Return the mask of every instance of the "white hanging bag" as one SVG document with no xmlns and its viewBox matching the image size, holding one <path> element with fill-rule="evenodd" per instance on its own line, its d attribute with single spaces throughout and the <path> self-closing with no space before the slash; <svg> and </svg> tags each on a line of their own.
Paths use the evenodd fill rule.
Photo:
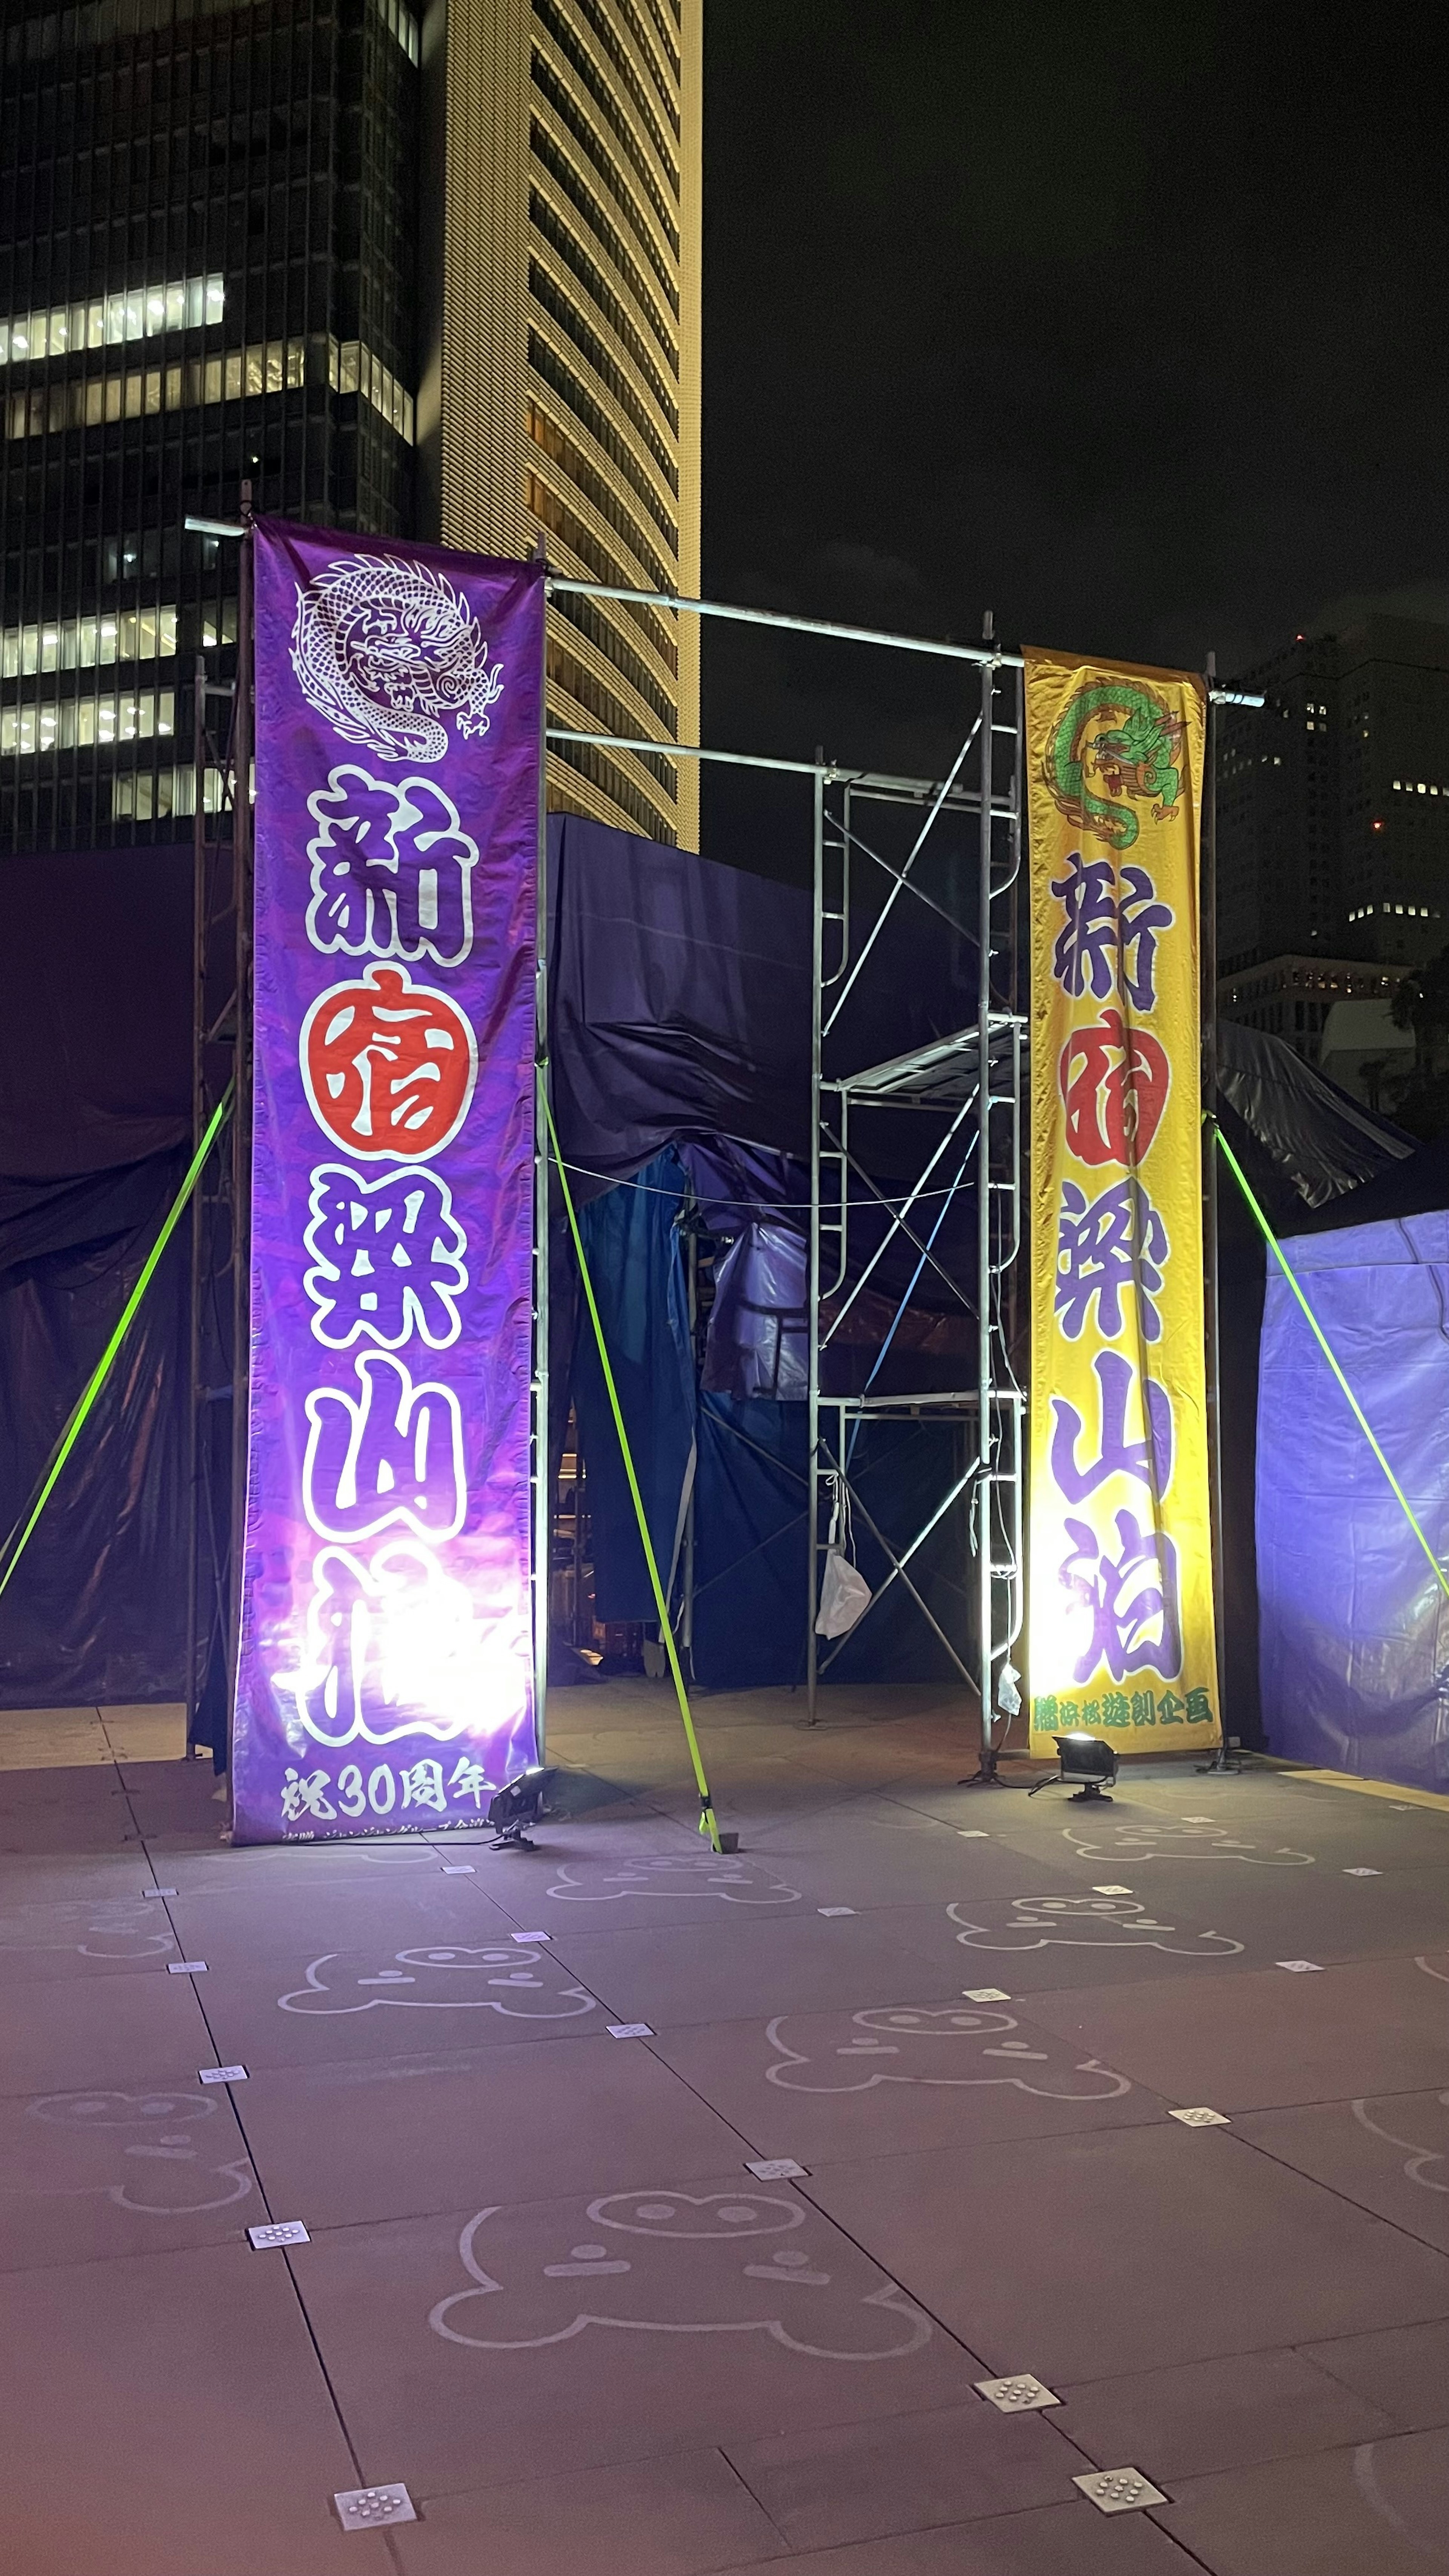
<svg viewBox="0 0 1449 2576">
<path fill-rule="evenodd" d="M 858 1623 L 873 1600 L 872 1590 L 854 1562 L 849 1498 L 843 1475 L 832 1475 L 833 1506 L 815 1628 L 817 1634 L 830 1639 L 845 1636 Z"/>
</svg>

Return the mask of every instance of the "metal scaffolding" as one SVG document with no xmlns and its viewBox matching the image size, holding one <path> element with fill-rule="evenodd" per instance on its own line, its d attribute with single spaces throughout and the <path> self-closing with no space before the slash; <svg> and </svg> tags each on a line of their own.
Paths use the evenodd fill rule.
<svg viewBox="0 0 1449 2576">
<path fill-rule="evenodd" d="M 253 726 L 250 546 L 240 545 L 239 618 L 235 681 L 209 678 L 205 654 L 195 656 L 193 687 L 193 890 L 192 1149 L 195 1154 L 229 1088 L 233 1088 L 231 1121 L 200 1175 L 191 1205 L 187 1446 L 186 1697 L 188 1746 L 210 1745 L 219 1764 L 227 1755 L 241 1599 L 241 1546 L 246 1478 L 249 1285 L 247 1265 L 251 1144 L 251 797 Z M 245 535 L 246 517 L 239 523 L 188 518 L 187 528 L 238 540 Z M 250 511 L 251 485 L 242 484 L 242 511 Z"/>
<path fill-rule="evenodd" d="M 899 1581 L 981 1707 L 981 1780 L 994 1777 L 993 1711 L 999 1677 L 1022 1626 L 1023 1396 L 1011 1362 L 1021 1227 L 1021 1092 L 1025 1023 L 1018 1004 L 1016 909 L 1022 849 L 1022 660 L 987 640 L 972 647 L 550 576 L 548 590 L 611 598 L 974 666 L 980 702 L 945 779 L 932 781 L 848 770 L 819 754 L 814 763 L 549 725 L 548 739 L 809 777 L 813 786 L 812 1086 L 807 1309 L 808 1382 L 807 1569 L 804 1660 L 809 1714 L 841 1640 L 822 1649 L 815 1622 L 832 1520 L 842 1500 L 865 1523 L 890 1566 L 875 1601 Z M 899 904 L 932 916 L 972 952 L 961 1025 L 889 1062 L 863 1058 L 854 1027 L 870 1025 L 871 984 L 887 970 L 886 928 Z M 953 1425 L 955 1464 L 908 1539 L 892 1544 L 863 1504 L 851 1466 L 860 1426 L 880 1419 Z M 964 1656 L 940 1624 L 910 1566 L 952 1508 L 968 1497 L 976 1629 Z M 896 1344 L 905 1355 L 925 1300 L 939 1316 L 943 1292 L 963 1317 L 972 1364 L 944 1386 L 896 1361 L 879 1392 L 874 1381 Z M 892 1252 L 903 1255 L 910 1282 L 892 1288 L 888 1320 L 874 1296 L 878 1359 L 863 1390 L 835 1391 L 833 1349 L 873 1275 L 890 1275 Z M 860 1131 L 881 1115 L 909 1132 L 913 1177 L 884 1189 L 859 1148 Z M 975 1203 L 974 1242 L 966 1259 L 942 1231 L 956 1198 Z M 882 844 L 890 820 L 907 822 L 909 846 L 898 862 Z M 945 893 L 933 861 L 954 826 L 957 846 Z M 679 1629 L 687 1640 L 692 1620 L 687 1550 Z"/>
<path fill-rule="evenodd" d="M 980 707 L 944 784 L 887 789 L 821 774 L 816 789 L 812 1060 L 812 1153 L 808 1308 L 811 1483 L 807 1671 L 810 1715 L 815 1716 L 817 1683 L 845 1642 L 821 1645 L 815 1611 L 838 1497 L 864 1518 L 891 1568 L 875 1599 L 900 1580 L 982 1708 L 982 1776 L 995 1768 L 992 1722 L 996 1675 L 1021 1630 L 1023 1395 L 1011 1367 L 1008 1276 L 1021 1251 L 1021 1086 L 1024 1022 L 1017 1008 L 1015 912 L 1021 850 L 1020 677 L 982 662 Z M 900 904 L 925 906 L 971 944 L 975 1009 L 958 1029 L 885 1062 L 860 1062 L 849 1014 L 883 966 L 885 925 Z M 869 1418 L 951 1423 L 961 1431 L 956 1468 L 905 1543 L 893 1546 L 868 1513 L 850 1469 L 859 1426 Z M 968 1665 L 908 1569 L 952 1506 L 967 1497 L 975 1580 L 975 1647 Z M 828 1392 L 831 1349 L 875 1272 L 905 1248 L 909 1281 L 895 1293 L 870 1379 L 855 1393 Z M 911 1325 L 923 1289 L 936 1314 L 943 1288 L 961 1311 L 974 1343 L 974 1369 L 945 1372 L 910 1367 Z M 976 900 L 970 927 L 927 890 L 924 864 L 934 841 L 955 816 L 971 816 Z M 881 1190 L 856 1139 L 870 1112 L 890 1113 L 909 1138 L 890 1196 Z M 920 818 L 899 868 L 880 851 L 871 809 L 898 806 Z M 975 1203 L 974 1258 L 937 1249 L 953 1201 L 962 1191 Z M 873 1391 L 889 1352 L 902 1351 L 886 1389 Z"/>
</svg>

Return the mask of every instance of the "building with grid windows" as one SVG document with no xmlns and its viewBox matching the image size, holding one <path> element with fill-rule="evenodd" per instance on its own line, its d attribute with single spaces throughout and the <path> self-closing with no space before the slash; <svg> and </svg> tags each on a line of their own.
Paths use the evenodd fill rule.
<svg viewBox="0 0 1449 2576">
<path fill-rule="evenodd" d="M 184 530 L 186 517 L 234 518 L 245 479 L 260 511 L 347 530 L 428 537 L 479 551 L 526 555 L 541 541 L 557 567 L 618 588 L 697 591 L 699 511 L 700 0 L 251 0 L 85 0 L 62 9 L 10 0 L 0 58 L 0 849 L 78 848 L 171 839 L 196 802 L 192 706 L 197 654 L 214 678 L 231 673 L 236 627 L 236 546 Z M 698 725 L 697 623 L 633 603 L 560 599 L 549 616 L 550 714 L 576 731 L 694 742 Z M 697 837 L 695 763 L 565 743 L 549 754 L 549 801 L 667 841 Z"/>
<path fill-rule="evenodd" d="M 1360 961 L 1402 971 L 1427 960 L 1449 944 L 1449 629 L 1421 621 L 1373 615 L 1347 619 L 1337 630 L 1302 636 L 1243 676 L 1241 686 L 1266 693 L 1264 710 L 1225 710 L 1218 774 L 1218 935 L 1220 970 L 1228 978 L 1273 959 Z"/>
</svg>

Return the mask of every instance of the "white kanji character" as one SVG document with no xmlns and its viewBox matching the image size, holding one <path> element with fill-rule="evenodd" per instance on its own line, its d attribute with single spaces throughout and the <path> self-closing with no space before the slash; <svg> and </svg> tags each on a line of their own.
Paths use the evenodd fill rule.
<svg viewBox="0 0 1449 2576">
<path fill-rule="evenodd" d="M 324 1820 L 333 1820 L 336 1812 L 325 1794 L 331 1784 L 329 1775 L 319 1768 L 305 1778 L 293 1766 L 287 1766 L 282 1793 L 283 1821 L 292 1823 L 309 1814 Z"/>
<path fill-rule="evenodd" d="M 464 1758 L 459 1760 L 449 1783 L 449 1789 L 461 1799 L 471 1797 L 476 1808 L 480 1805 L 482 1796 L 489 1786 L 483 1765 L 475 1759 Z"/>
<path fill-rule="evenodd" d="M 414 1805 L 430 1807 L 440 1813 L 446 1812 L 441 1762 L 435 1759 L 422 1759 L 401 1772 L 403 1807 Z"/>
</svg>

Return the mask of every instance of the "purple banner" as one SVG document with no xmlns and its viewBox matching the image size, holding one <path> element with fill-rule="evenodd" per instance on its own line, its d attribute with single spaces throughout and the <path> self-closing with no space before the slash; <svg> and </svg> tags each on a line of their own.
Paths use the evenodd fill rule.
<svg viewBox="0 0 1449 2576">
<path fill-rule="evenodd" d="M 476 1825 L 491 1792 L 536 1759 L 531 1598 L 530 1430 L 535 922 L 543 643 L 542 569 L 263 523 L 256 530 L 255 1046 L 249 1472 L 233 1764 L 235 1840 L 255 1843 Z"/>
</svg>

